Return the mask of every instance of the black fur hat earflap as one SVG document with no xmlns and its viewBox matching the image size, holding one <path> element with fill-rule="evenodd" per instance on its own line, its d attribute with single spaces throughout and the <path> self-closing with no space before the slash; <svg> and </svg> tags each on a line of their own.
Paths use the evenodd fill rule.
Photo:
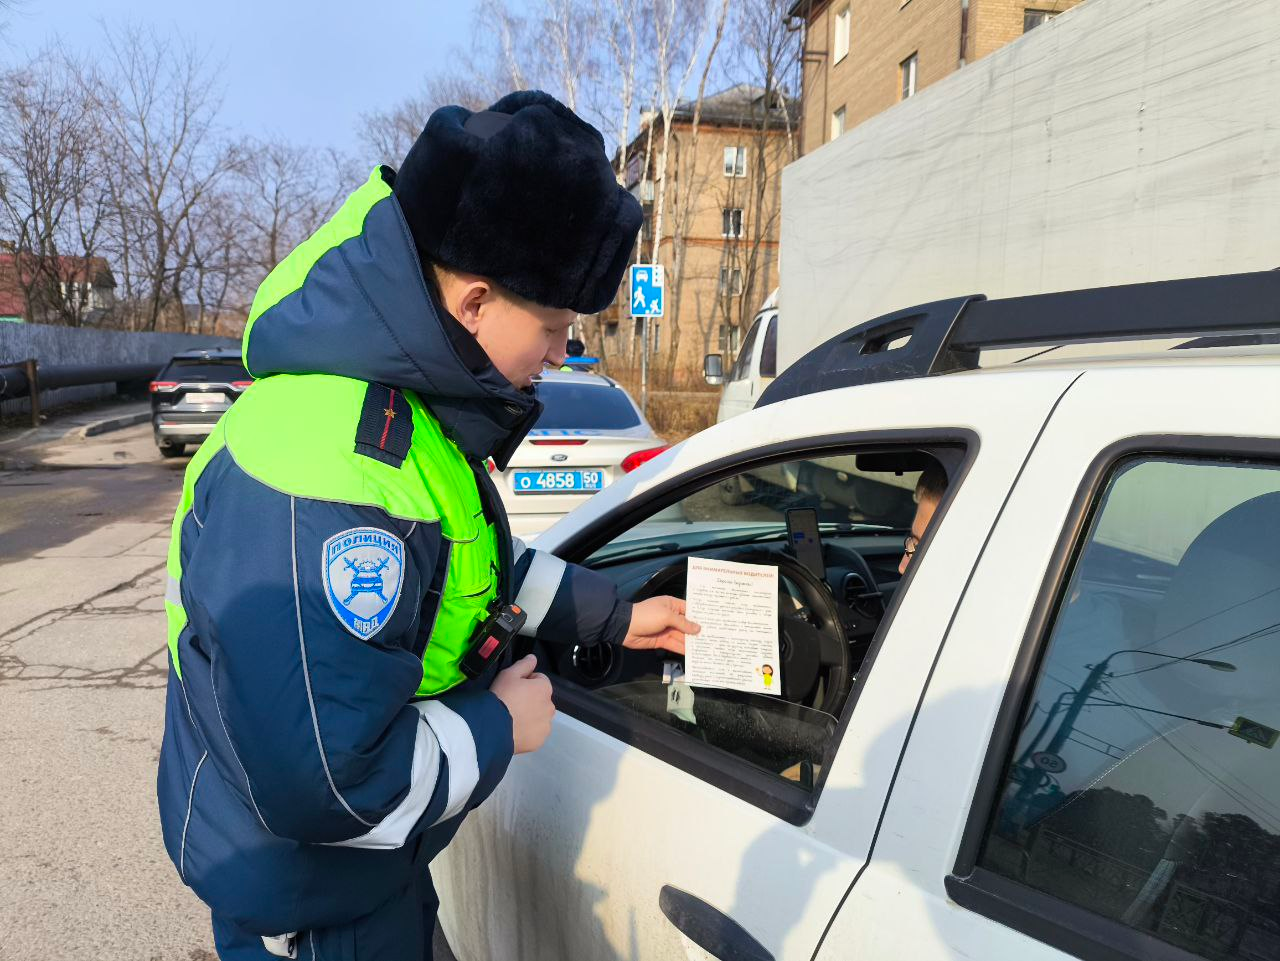
<svg viewBox="0 0 1280 961">
<path fill-rule="evenodd" d="M 551 96 L 539 91 L 519 91 L 503 97 L 486 111 L 475 113 L 455 105 L 435 110 L 397 173 L 393 188 L 422 259 L 490 278 L 514 293 L 543 306 L 572 309 L 585 314 L 601 311 L 614 300 L 644 215 L 637 200 L 617 184 L 599 132 Z"/>
</svg>

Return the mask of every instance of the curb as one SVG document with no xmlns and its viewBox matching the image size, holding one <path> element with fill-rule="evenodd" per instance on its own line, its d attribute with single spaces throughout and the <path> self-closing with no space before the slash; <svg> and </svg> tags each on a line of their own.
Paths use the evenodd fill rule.
<svg viewBox="0 0 1280 961">
<path fill-rule="evenodd" d="M 137 413 L 101 420 L 85 426 L 78 431 L 79 436 L 86 438 L 133 426 L 147 422 L 151 416 L 149 410 Z"/>
</svg>

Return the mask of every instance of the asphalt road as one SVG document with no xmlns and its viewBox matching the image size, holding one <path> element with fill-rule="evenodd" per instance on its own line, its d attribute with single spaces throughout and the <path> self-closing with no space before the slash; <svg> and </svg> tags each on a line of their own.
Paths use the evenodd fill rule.
<svg viewBox="0 0 1280 961">
<path fill-rule="evenodd" d="M 26 470 L 0 470 L 0 563 L 12 562 L 81 537 L 111 521 L 140 520 L 162 522 L 170 517 L 179 497 L 187 458 L 161 459 L 152 440 L 150 428 L 145 425 L 86 439 L 74 435 L 50 442 L 0 450 L 6 464 L 32 464 Z"/>
<path fill-rule="evenodd" d="M 164 565 L 170 522 L 188 459 L 162 460 L 145 425 L 85 439 L 70 425 L 53 423 L 38 430 L 0 432 L 0 961 L 91 959 L 95 961 L 214 961 L 207 910 L 180 881 L 161 844 L 154 785 L 162 732 L 167 663 L 163 607 Z M 436 958 L 453 961 L 437 931 Z"/>
</svg>

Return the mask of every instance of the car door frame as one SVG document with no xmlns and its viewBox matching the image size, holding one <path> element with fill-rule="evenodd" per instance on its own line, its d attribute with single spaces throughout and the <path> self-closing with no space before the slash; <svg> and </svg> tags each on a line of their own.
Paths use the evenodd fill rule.
<svg viewBox="0 0 1280 961">
<path fill-rule="evenodd" d="M 761 465 L 799 458 L 846 454 L 850 448 L 912 449 L 931 448 L 954 453 L 946 465 L 950 476 L 949 488 L 917 553 L 923 558 L 978 455 L 980 443 L 977 433 L 964 427 L 916 430 L 859 431 L 764 445 L 698 466 L 694 480 L 690 472 L 674 477 L 570 536 L 553 552 L 562 559 L 578 563 L 604 544 L 646 518 L 694 492 Z M 641 750 L 795 826 L 809 822 L 821 796 L 827 769 L 811 791 L 778 779 L 742 759 L 710 746 L 697 747 L 686 735 L 631 712 L 555 675 L 551 675 L 557 708 L 565 714 Z M 913 565 L 899 582 L 844 706 L 832 739 L 832 755 L 839 748 L 864 685 L 910 585 L 912 575 L 919 565 Z"/>
</svg>

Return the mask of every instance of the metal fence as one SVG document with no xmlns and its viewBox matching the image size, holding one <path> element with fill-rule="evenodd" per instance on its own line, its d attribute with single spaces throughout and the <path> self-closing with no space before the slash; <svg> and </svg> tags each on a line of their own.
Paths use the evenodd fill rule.
<svg viewBox="0 0 1280 961">
<path fill-rule="evenodd" d="M 34 358 L 41 369 L 78 368 L 82 371 L 96 369 L 103 373 L 104 381 L 86 384 L 83 377 L 70 378 L 76 386 L 51 386 L 59 381 L 50 377 L 50 389 L 40 388 L 38 399 L 41 408 L 108 397 L 116 393 L 118 381 L 105 379 L 126 370 L 130 380 L 149 365 L 157 372 L 174 353 L 199 347 L 225 347 L 238 345 L 236 339 L 176 333 L 139 333 L 111 330 L 0 322 L 0 368 L 9 368 Z M 30 399 L 24 396 L 0 401 L 0 418 L 31 412 Z"/>
</svg>

